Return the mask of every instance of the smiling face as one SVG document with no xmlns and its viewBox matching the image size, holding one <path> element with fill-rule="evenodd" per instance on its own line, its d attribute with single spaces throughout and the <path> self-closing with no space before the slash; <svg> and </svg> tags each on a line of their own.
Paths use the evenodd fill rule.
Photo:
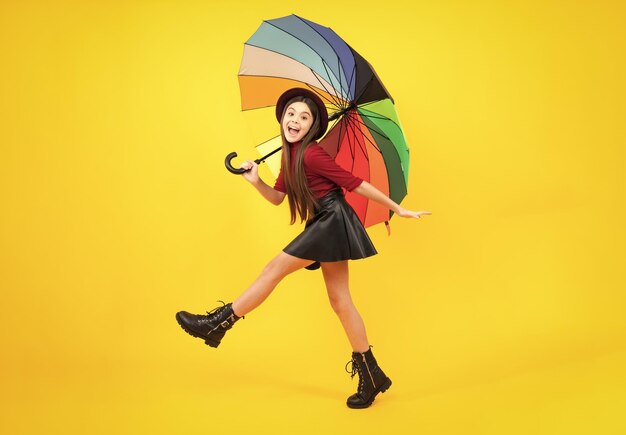
<svg viewBox="0 0 626 435">
<path fill-rule="evenodd" d="M 293 102 L 288 106 L 282 121 L 282 126 L 285 138 L 291 143 L 297 142 L 303 139 L 310 129 L 313 123 L 313 118 L 310 109 L 306 103 L 302 102 Z"/>
</svg>

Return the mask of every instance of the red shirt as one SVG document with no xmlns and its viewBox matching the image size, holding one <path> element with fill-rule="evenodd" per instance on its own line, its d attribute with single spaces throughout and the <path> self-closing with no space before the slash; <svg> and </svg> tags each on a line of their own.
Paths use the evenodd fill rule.
<svg viewBox="0 0 626 435">
<path fill-rule="evenodd" d="M 333 158 L 322 148 L 315 141 L 305 150 L 304 161 L 304 170 L 307 180 L 308 185 L 312 192 L 315 198 L 320 198 L 339 186 L 351 191 L 360 185 L 364 180 L 355 176 L 337 164 Z M 286 189 L 283 178 L 283 169 L 282 165 L 273 189 L 286 193 Z M 296 151 L 301 142 L 297 142 L 289 145 L 291 153 L 291 159 L 292 169 L 295 159 Z"/>
</svg>

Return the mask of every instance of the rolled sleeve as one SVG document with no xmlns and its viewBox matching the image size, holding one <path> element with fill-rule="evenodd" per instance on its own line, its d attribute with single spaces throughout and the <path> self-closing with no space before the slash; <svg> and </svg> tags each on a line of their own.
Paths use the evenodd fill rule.
<svg viewBox="0 0 626 435">
<path fill-rule="evenodd" d="M 282 167 L 279 172 L 279 174 L 276 180 L 273 188 L 278 191 L 283 192 L 281 193 L 286 193 L 286 188 L 284 183 Z"/>
</svg>

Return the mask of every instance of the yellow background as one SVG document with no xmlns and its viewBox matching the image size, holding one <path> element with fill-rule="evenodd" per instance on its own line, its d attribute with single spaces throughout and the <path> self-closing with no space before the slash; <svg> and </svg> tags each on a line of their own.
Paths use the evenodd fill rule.
<svg viewBox="0 0 626 435">
<path fill-rule="evenodd" d="M 626 386 L 625 205 L 625 15 L 621 2 L 487 1 L 387 2 L 181 1 L 127 2 L 99 1 L 69 2 L 4 0 L 0 7 L 0 66 L 1 375 L 0 432 L 8 434 L 53 433 L 319 433 L 520 434 L 621 434 L 625 432 Z M 418 221 L 393 217 L 391 238 L 382 225 L 369 230 L 380 255 L 351 263 L 351 290 L 379 362 L 395 384 L 367 410 L 349 410 L 344 401 L 357 387 L 343 368 L 352 350 L 327 300 L 321 273 L 302 270 L 286 278 L 264 304 L 237 324 L 216 350 L 181 331 L 174 318 L 175 311 L 203 312 L 237 297 L 302 226 L 288 226 L 288 206 L 272 207 L 248 183 L 224 170 L 224 155 L 237 150 L 241 158 L 258 158 L 253 146 L 279 133 L 271 111 L 241 112 L 237 76 L 244 43 L 264 20 L 293 13 L 332 28 L 373 65 L 396 102 L 412 155 L 407 208 L 434 212 Z M 260 175 L 274 182 L 265 166 Z"/>
</svg>

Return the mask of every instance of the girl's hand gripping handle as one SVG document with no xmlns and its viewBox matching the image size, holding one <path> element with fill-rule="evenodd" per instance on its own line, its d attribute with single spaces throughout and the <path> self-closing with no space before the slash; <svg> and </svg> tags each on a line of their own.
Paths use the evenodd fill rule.
<svg viewBox="0 0 626 435">
<path fill-rule="evenodd" d="M 258 165 L 255 161 L 247 160 L 240 165 L 240 169 L 243 171 L 242 176 L 249 182 L 253 184 L 257 183 L 260 179 L 258 173 Z"/>
<path fill-rule="evenodd" d="M 233 167 L 231 163 L 231 160 L 236 157 L 237 157 L 237 153 L 235 152 L 231 152 L 226 156 L 225 161 L 225 165 L 226 167 L 231 173 L 236 174 L 241 174 L 245 172 L 247 171 L 244 169 L 238 169 Z"/>
</svg>

